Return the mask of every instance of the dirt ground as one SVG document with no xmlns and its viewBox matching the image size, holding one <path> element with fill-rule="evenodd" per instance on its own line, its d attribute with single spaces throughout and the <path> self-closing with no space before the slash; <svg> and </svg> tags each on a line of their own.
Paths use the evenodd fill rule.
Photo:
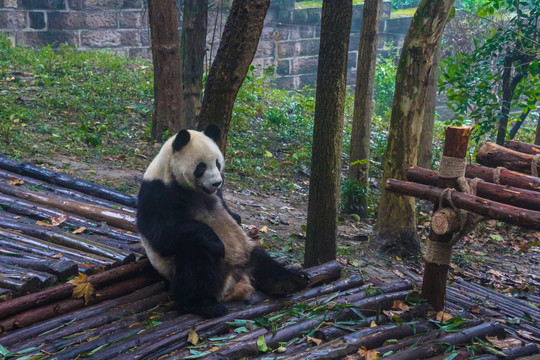
<svg viewBox="0 0 540 360">
<path fill-rule="evenodd" d="M 481 223 L 476 230 L 458 243 L 455 248 L 450 279 L 454 276 L 460 276 L 472 281 L 505 293 L 531 293 L 540 294 L 540 233 L 507 225 L 492 220 Z M 257 189 L 247 189 L 237 184 L 225 181 L 224 197 L 230 208 L 241 216 L 245 230 L 258 233 L 260 242 L 277 256 L 284 258 L 293 263 L 301 263 L 303 254 L 304 232 L 307 214 L 307 188 L 306 181 L 301 182 L 296 192 L 262 192 Z M 374 278 L 388 283 L 407 276 L 404 273 L 422 274 L 422 259 L 402 259 L 374 253 L 369 249 L 369 238 L 372 234 L 373 221 L 357 221 L 343 214 L 338 231 L 338 260 L 344 267 L 345 273 L 360 273 L 365 279 Z M 135 194 L 142 179 L 143 170 L 127 170 L 118 168 L 113 160 L 105 160 L 91 164 L 77 162 L 70 158 L 58 158 L 50 161 L 48 165 L 85 179 L 107 184 L 115 188 L 121 184 Z M 429 204 L 421 204 L 421 218 L 426 219 L 417 229 L 423 241 L 428 233 Z"/>
</svg>

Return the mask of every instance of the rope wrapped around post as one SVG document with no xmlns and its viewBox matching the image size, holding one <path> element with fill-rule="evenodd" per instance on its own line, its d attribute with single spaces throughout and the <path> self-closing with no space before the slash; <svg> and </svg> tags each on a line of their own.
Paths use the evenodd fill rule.
<svg viewBox="0 0 540 360">
<path fill-rule="evenodd" d="M 426 245 L 425 260 L 439 265 L 450 265 L 453 246 L 461 239 L 476 227 L 476 226 L 484 217 L 473 213 L 458 209 L 452 201 L 452 193 L 457 190 L 453 188 L 445 188 L 442 192 L 439 198 L 439 209 L 433 216 L 434 219 L 437 213 L 446 212 L 450 209 L 442 207 L 445 200 L 448 203 L 452 211 L 456 214 L 459 220 L 459 231 L 455 232 L 449 242 L 441 242 L 428 239 Z M 478 178 L 473 179 L 470 186 L 465 177 L 466 160 L 459 158 L 443 156 L 441 159 L 441 163 L 439 172 L 439 176 L 443 178 L 457 178 L 456 182 L 461 191 L 475 196 L 477 184 L 483 180 Z"/>
</svg>

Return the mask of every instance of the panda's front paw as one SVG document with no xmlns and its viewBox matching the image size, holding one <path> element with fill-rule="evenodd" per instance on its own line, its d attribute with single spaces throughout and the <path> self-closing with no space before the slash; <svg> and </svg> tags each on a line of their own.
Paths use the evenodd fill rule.
<svg viewBox="0 0 540 360">
<path fill-rule="evenodd" d="M 214 304 L 203 305 L 199 307 L 195 307 L 193 310 L 193 313 L 197 314 L 203 317 L 208 319 L 213 318 L 220 317 L 225 315 L 229 312 L 227 307 L 224 304 L 218 303 Z"/>
</svg>

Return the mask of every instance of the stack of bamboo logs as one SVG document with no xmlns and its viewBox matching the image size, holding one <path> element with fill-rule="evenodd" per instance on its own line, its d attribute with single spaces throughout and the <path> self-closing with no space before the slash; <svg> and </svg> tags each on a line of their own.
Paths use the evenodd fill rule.
<svg viewBox="0 0 540 360">
<path fill-rule="evenodd" d="M 540 231 L 540 178 L 528 174 L 537 173 L 538 159 L 535 155 L 540 153 L 540 147 L 515 141 L 509 141 L 505 147 L 486 142 L 479 145 L 476 160 L 483 166 L 468 164 L 463 169 L 466 182 L 471 186 L 472 178 L 480 178 L 474 183 L 475 194 L 461 191 L 445 192 L 444 188 L 461 188 L 457 177 L 441 177 L 437 172 L 413 166 L 406 171 L 407 181 L 388 179 L 386 185 L 387 190 L 406 195 L 433 201 L 436 210 L 441 202 L 445 208 L 435 212 L 432 218 L 432 226 L 429 238 L 431 243 L 450 243 L 452 238 L 470 224 L 464 224 L 469 218 L 459 213 L 463 210 L 491 219 L 503 221 L 507 223 Z M 422 290 L 422 294 L 436 310 L 442 310 L 444 306 L 446 283 L 449 266 L 446 264 L 436 263 L 426 260 Z M 446 131 L 446 138 L 442 156 L 457 162 L 464 161 L 472 128 L 468 127 L 448 127 Z"/>
<path fill-rule="evenodd" d="M 157 281 L 148 273 L 144 262 L 119 267 L 90 277 L 90 282 L 106 297 L 85 308 L 82 300 L 68 299 L 69 291 L 58 286 L 53 299 L 52 290 L 38 297 L 42 302 L 32 305 L 31 296 L 36 300 L 37 294 L 27 295 L 23 307 L 10 307 L 0 304 L 0 343 L 12 353 L 62 359 L 85 357 L 92 359 L 183 359 L 192 358 L 215 359 L 261 358 L 306 359 L 363 359 L 356 352 L 362 347 L 387 355 L 392 359 L 426 359 L 443 354 L 451 346 L 459 347 L 491 336 L 520 338 L 517 332 L 501 323 L 473 317 L 474 306 L 495 319 L 504 319 L 504 314 L 473 304 L 473 300 L 456 295 L 457 301 L 448 303 L 446 311 L 460 318 L 461 325 L 454 327 L 452 333 L 445 332 L 440 322 L 428 320 L 426 316 L 431 307 L 420 304 L 395 315 L 395 302 L 404 301 L 410 296 L 413 285 L 407 281 L 376 287 L 372 284 L 363 284 L 361 276 L 353 275 L 339 280 L 340 270 L 338 263 L 333 262 L 306 270 L 313 281 L 330 283 L 316 286 L 284 299 L 272 299 L 257 293 L 250 300 L 249 306 L 239 303 L 227 304 L 231 313 L 216 319 L 204 320 L 195 315 L 179 315 L 171 304 L 163 282 Z M 538 347 L 522 338 L 518 346 L 506 351 L 508 360 L 538 352 Z M 514 308 L 527 307 L 525 302 L 516 300 Z M 236 323 L 245 323 L 242 331 L 235 331 Z M 478 292 L 480 287 L 472 285 L 467 291 Z M 271 326 L 272 319 L 281 319 L 276 327 Z M 495 297 L 494 302 L 500 301 L 502 309 L 507 303 Z M 66 310 L 69 305 L 71 312 L 60 311 L 53 316 L 53 311 Z M 540 312 L 531 311 L 536 320 Z M 194 346 L 192 332 L 198 336 Z"/>
<path fill-rule="evenodd" d="M 0 301 L 34 292 L 66 280 L 79 272 L 92 273 L 132 262 L 142 255 L 135 224 L 136 198 L 113 190 L 60 173 L 42 169 L 33 165 L 16 162 L 0 156 Z"/>
</svg>

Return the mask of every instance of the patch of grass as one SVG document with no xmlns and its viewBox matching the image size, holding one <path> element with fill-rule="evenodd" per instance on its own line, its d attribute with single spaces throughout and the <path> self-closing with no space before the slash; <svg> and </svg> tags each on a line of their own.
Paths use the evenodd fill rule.
<svg viewBox="0 0 540 360">
<path fill-rule="evenodd" d="M 46 158 L 59 155 L 74 156 L 83 159 L 95 159 L 133 155 L 137 148 L 132 141 L 146 137 L 146 121 L 151 114 L 153 75 L 150 62 L 142 60 L 130 60 L 101 51 L 83 52 L 63 45 L 56 53 L 51 47 L 45 47 L 39 51 L 12 46 L 8 39 L 0 37 L 0 120 L 0 151 L 15 157 L 41 157 Z"/>
<path fill-rule="evenodd" d="M 322 8 L 322 0 L 317 0 L 313 1 L 300 1 L 295 3 L 295 9 L 301 9 L 318 8 Z M 353 5 L 360 5 L 364 3 L 364 0 L 353 0 Z"/>
<path fill-rule="evenodd" d="M 415 7 L 411 8 L 407 8 L 403 9 L 393 10 L 390 15 L 390 19 L 402 18 L 409 17 L 413 17 L 415 13 L 417 8 Z"/>
</svg>

